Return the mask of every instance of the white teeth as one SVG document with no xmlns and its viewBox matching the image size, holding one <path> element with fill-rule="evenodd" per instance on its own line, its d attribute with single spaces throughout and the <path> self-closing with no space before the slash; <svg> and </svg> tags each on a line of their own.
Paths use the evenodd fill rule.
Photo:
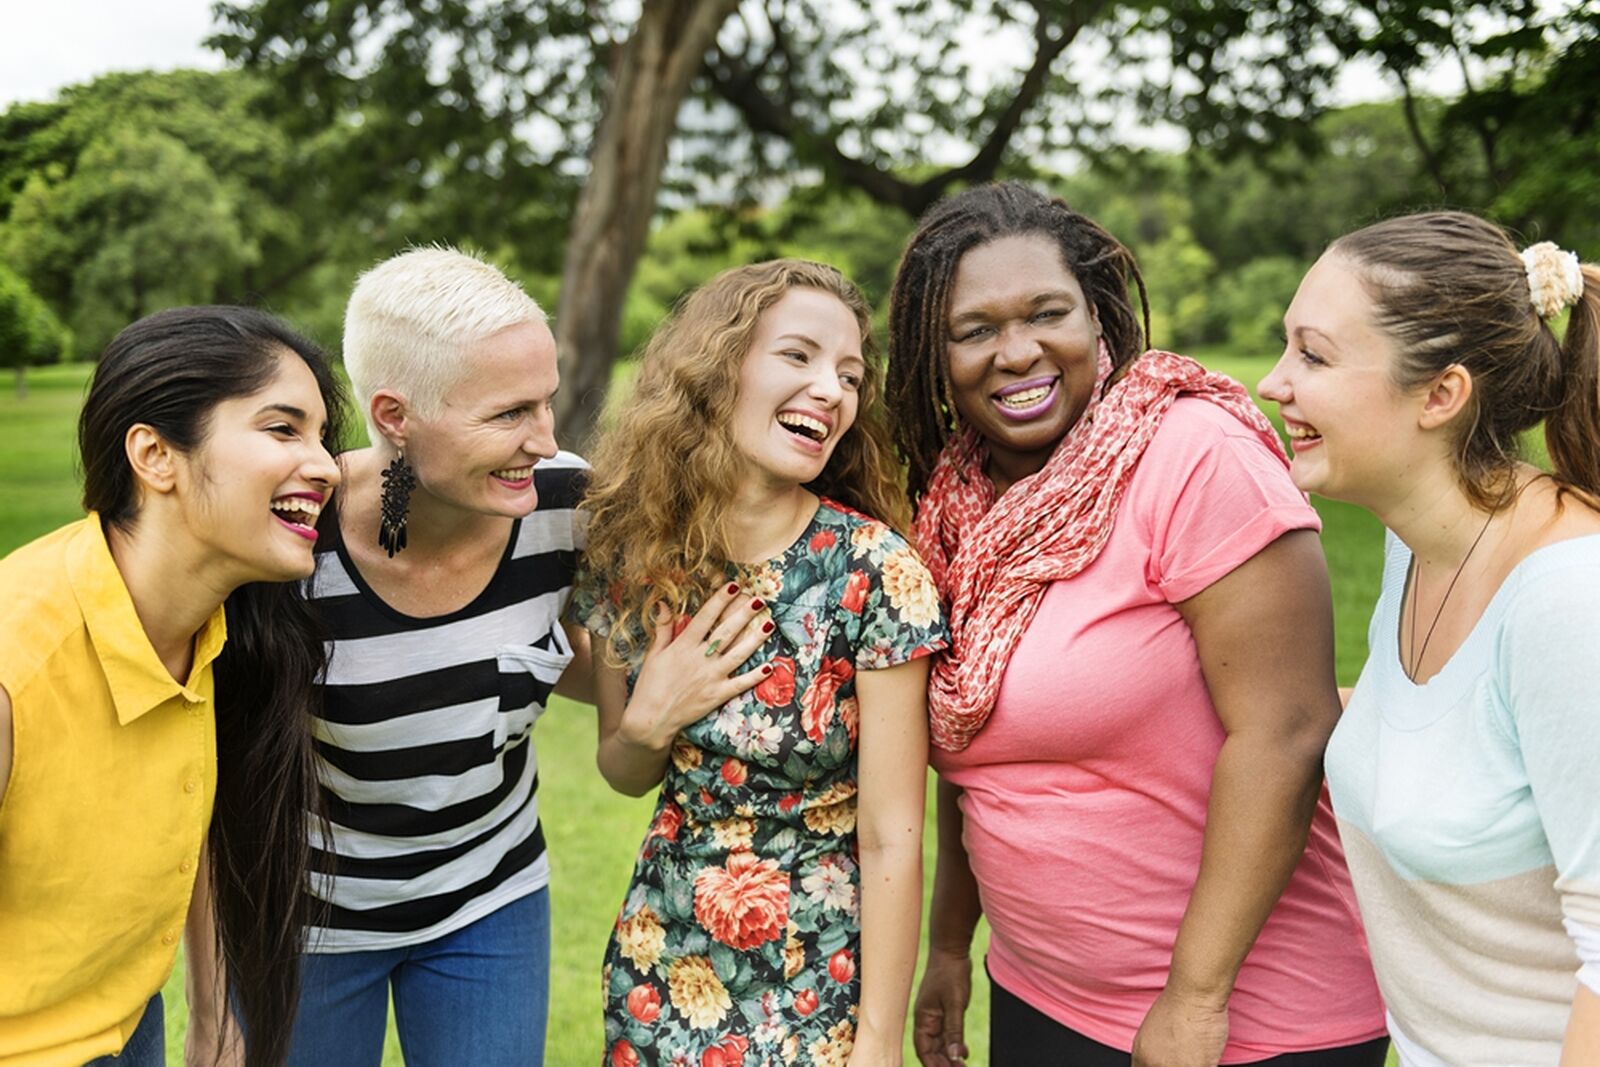
<svg viewBox="0 0 1600 1067">
<path fill-rule="evenodd" d="M 273 511 L 284 514 L 285 518 L 302 525 L 313 525 L 321 512 L 323 506 L 315 501 L 300 497 L 284 497 L 272 501 L 270 506 Z"/>
<path fill-rule="evenodd" d="M 1320 437 L 1320 433 L 1310 427 L 1298 426 L 1286 426 L 1287 432 L 1292 439 L 1306 439 Z"/>
<path fill-rule="evenodd" d="M 533 466 L 519 468 L 498 470 L 491 473 L 496 477 L 508 481 L 520 481 L 532 476 Z"/>
<path fill-rule="evenodd" d="M 806 435 L 817 440 L 821 440 L 827 436 L 828 428 L 826 424 L 817 419 L 797 413 L 789 412 L 782 412 L 777 415 L 777 421 L 786 427 L 805 431 Z"/>
<path fill-rule="evenodd" d="M 1025 390 L 997 398 L 1001 403 L 1009 407 L 1022 408 L 1033 405 L 1044 399 L 1050 392 L 1052 385 L 1046 385 Z"/>
</svg>

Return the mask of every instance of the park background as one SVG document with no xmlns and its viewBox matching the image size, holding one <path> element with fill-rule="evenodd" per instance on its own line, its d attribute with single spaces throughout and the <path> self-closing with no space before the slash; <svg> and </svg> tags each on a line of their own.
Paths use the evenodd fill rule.
<svg viewBox="0 0 1600 1067">
<path fill-rule="evenodd" d="M 895 264 L 917 214 L 940 196 L 989 177 L 1024 178 L 1065 197 L 1133 248 L 1149 285 L 1154 345 L 1188 352 L 1253 387 L 1282 346 L 1278 323 L 1301 274 L 1332 237 L 1376 218 L 1438 205 L 1473 210 L 1594 259 L 1600 239 L 1600 12 L 1588 3 L 1335 0 L 1317 5 L 1239 0 L 622 0 L 145 0 L 129 9 L 207 5 L 195 69 L 141 70 L 140 38 L 71 81 L 17 99 L 0 88 L 0 364 L 15 372 L 0 396 L 0 554 L 79 515 L 73 425 L 95 355 L 120 326 L 166 305 L 242 301 L 271 307 L 337 353 L 343 304 L 358 272 L 407 245 L 446 241 L 493 259 L 553 311 L 562 364 L 561 442 L 579 449 L 632 373 L 631 355 L 684 292 L 727 265 L 785 254 L 828 260 L 857 280 L 883 316 Z M 599 961 L 651 804 L 611 794 L 593 768 L 593 711 L 557 700 L 537 726 L 543 815 L 552 858 L 554 937 L 549 1064 L 592 1064 L 601 1057 Z M 1350 685 L 1360 668 L 1380 564 L 1381 528 L 1356 508 L 1317 500 L 1334 587 L 1340 682 Z M 0 66 L 15 73 L 98 33 L 90 0 L 0 11 Z M 180 969 L 167 989 L 169 1050 L 179 1063 L 184 1017 Z M 980 1066 L 988 997 L 979 980 L 968 1024 Z M 392 1031 L 385 1064 L 402 1062 Z"/>
</svg>

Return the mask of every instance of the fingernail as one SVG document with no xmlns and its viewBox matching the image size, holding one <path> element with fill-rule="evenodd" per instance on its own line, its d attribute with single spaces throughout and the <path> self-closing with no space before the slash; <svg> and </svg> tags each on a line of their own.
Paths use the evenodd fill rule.
<svg viewBox="0 0 1600 1067">
<path fill-rule="evenodd" d="M 763 634 L 769 634 L 775 629 L 774 624 L 770 621 L 763 623 L 762 630 Z"/>
<path fill-rule="evenodd" d="M 735 582 L 728 585 L 726 591 L 730 595 L 735 595 L 739 590 L 738 584 Z"/>
<path fill-rule="evenodd" d="M 761 666 L 761 673 L 764 675 L 770 675 L 773 669 L 771 665 L 769 664 Z"/>
<path fill-rule="evenodd" d="M 755 611 L 760 611 L 764 606 L 764 602 L 759 597 L 751 601 L 751 609 Z"/>
</svg>

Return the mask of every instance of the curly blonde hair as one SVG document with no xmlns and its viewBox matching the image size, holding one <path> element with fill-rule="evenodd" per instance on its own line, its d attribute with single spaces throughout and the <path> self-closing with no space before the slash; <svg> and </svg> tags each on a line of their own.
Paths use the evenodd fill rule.
<svg viewBox="0 0 1600 1067">
<path fill-rule="evenodd" d="M 840 439 L 821 475 L 806 488 L 885 522 L 903 533 L 909 527 L 909 510 L 882 410 L 883 366 L 871 334 L 870 309 L 859 290 L 832 266 L 801 260 L 775 260 L 727 270 L 690 294 L 649 339 L 632 395 L 617 410 L 613 426 L 599 437 L 591 453 L 592 475 L 582 506 L 589 516 L 585 569 L 608 580 L 613 611 L 607 645 L 613 659 L 627 661 L 654 632 L 653 606 L 663 604 L 675 615 L 694 610 L 728 578 L 730 560 L 728 522 L 746 460 L 737 450 L 731 432 L 740 368 L 752 345 L 760 315 L 793 288 L 813 288 L 837 297 L 857 317 L 866 364 L 855 421 Z"/>
</svg>

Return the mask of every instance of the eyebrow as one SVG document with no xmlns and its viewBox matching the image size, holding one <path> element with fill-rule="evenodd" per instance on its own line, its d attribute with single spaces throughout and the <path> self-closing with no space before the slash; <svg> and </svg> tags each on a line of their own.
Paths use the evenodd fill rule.
<svg viewBox="0 0 1600 1067">
<path fill-rule="evenodd" d="M 286 416 L 301 423 L 310 423 L 310 418 L 307 412 L 292 405 L 280 403 L 268 403 L 258 410 L 257 417 L 269 413 L 278 413 Z M 317 435 L 324 438 L 329 430 L 329 424 L 325 419 L 317 428 Z"/>
<path fill-rule="evenodd" d="M 797 341 L 814 349 L 820 349 L 821 347 L 818 343 L 807 335 L 796 333 L 787 333 L 774 339 L 774 343 L 789 340 Z"/>
<path fill-rule="evenodd" d="M 1293 336 L 1298 340 L 1305 336 L 1314 334 L 1334 350 L 1341 350 L 1339 346 L 1330 335 L 1314 327 L 1298 326 L 1293 331 Z"/>
<path fill-rule="evenodd" d="M 1048 290 L 1034 295 L 1029 301 L 1029 307 L 1034 308 L 1056 301 L 1063 301 L 1074 304 L 1077 300 L 1069 290 Z M 951 316 L 950 325 L 956 325 L 969 320 L 983 320 L 989 317 L 984 311 L 976 309 L 959 311 Z"/>
<path fill-rule="evenodd" d="M 505 411 L 551 401 L 560 391 L 560 385 L 543 396 L 525 396 L 509 402 L 493 405 L 496 411 Z"/>
</svg>

